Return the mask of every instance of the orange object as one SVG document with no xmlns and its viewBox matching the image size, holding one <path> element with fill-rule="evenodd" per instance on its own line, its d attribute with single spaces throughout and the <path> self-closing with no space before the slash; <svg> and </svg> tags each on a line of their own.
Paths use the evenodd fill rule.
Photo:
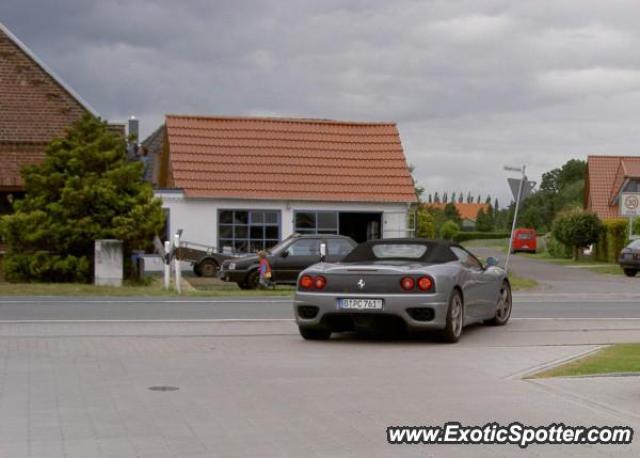
<svg viewBox="0 0 640 458">
<path fill-rule="evenodd" d="M 537 249 L 537 235 L 535 229 L 527 228 L 518 228 L 514 231 L 514 235 L 512 243 L 512 252 L 528 252 L 535 253 Z"/>
</svg>

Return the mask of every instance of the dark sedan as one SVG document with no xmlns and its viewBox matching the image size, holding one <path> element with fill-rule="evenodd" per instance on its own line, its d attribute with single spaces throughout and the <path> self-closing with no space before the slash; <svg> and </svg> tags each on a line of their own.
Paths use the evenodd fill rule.
<svg viewBox="0 0 640 458">
<path fill-rule="evenodd" d="M 321 244 L 326 246 L 326 262 L 338 262 L 358 244 L 349 237 L 334 235 L 304 235 L 294 234 L 281 242 L 270 250 L 267 256 L 272 268 L 272 281 L 277 284 L 286 284 L 295 285 L 300 272 L 312 265 L 321 261 Z M 259 281 L 259 274 L 258 270 L 259 260 L 257 254 L 252 254 L 228 260 L 223 263 L 219 275 L 224 281 L 237 283 L 241 289 L 254 289 L 258 287 Z"/>
<path fill-rule="evenodd" d="M 618 259 L 618 263 L 622 268 L 625 274 L 630 277 L 634 277 L 640 270 L 640 239 L 637 239 L 630 242 L 621 252 Z"/>
</svg>

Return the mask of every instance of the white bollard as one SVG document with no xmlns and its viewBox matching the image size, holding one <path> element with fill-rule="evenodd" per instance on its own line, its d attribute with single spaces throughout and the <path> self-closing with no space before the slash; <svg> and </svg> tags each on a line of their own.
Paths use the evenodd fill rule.
<svg viewBox="0 0 640 458">
<path fill-rule="evenodd" d="M 164 289 L 170 289 L 171 273 L 171 268 L 170 259 L 166 258 L 164 260 Z M 171 241 L 164 241 L 164 251 L 166 256 L 168 257 L 170 253 L 171 249 Z"/>
<path fill-rule="evenodd" d="M 181 294 L 181 268 L 179 258 L 178 260 L 177 255 L 174 259 L 175 265 L 175 274 L 176 290 L 178 294 Z M 174 249 L 177 250 L 180 246 L 180 235 L 176 234 L 174 237 Z"/>
</svg>

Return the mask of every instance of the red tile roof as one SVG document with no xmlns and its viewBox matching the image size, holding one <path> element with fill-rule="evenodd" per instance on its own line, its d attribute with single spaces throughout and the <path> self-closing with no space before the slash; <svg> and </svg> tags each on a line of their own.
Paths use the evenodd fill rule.
<svg viewBox="0 0 640 458">
<path fill-rule="evenodd" d="M 586 208 L 594 212 L 603 219 L 619 217 L 619 208 L 617 203 L 613 203 L 615 198 L 619 192 L 625 178 L 640 178 L 640 157 L 625 156 L 589 156 L 587 161 Z"/>
<path fill-rule="evenodd" d="M 476 221 L 478 212 L 482 208 L 485 212 L 488 210 L 489 204 L 483 203 L 470 203 L 462 202 L 464 203 L 455 202 L 456 209 L 457 209 L 462 219 L 465 220 Z M 430 204 L 425 204 L 426 207 L 430 207 L 442 209 L 447 205 L 443 203 L 432 203 Z"/>
<path fill-rule="evenodd" d="M 412 178 L 407 166 L 398 131 L 394 123 L 361 123 L 306 119 L 217 117 L 166 115 L 166 123 L 169 157 L 169 176 L 165 185 L 182 188 L 188 197 L 215 197 L 328 201 L 378 202 L 416 202 L 416 197 Z"/>
</svg>

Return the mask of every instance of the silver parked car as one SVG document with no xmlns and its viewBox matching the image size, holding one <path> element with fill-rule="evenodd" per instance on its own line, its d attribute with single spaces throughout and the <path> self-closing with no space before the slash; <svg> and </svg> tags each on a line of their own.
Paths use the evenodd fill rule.
<svg viewBox="0 0 640 458">
<path fill-rule="evenodd" d="M 449 242 L 417 239 L 387 239 L 362 243 L 338 263 L 317 263 L 299 274 L 294 303 L 295 316 L 302 338 L 314 340 L 328 339 L 332 332 L 341 332 L 385 326 L 392 322 L 404 325 L 409 331 L 426 330 L 437 330 L 446 342 L 456 342 L 460 338 L 463 327 L 471 323 L 486 322 L 497 325 L 505 325 L 510 318 L 512 306 L 511 286 L 505 270 L 497 266 L 497 260 L 489 258 L 485 266 L 472 254 L 461 246 Z"/>
</svg>

